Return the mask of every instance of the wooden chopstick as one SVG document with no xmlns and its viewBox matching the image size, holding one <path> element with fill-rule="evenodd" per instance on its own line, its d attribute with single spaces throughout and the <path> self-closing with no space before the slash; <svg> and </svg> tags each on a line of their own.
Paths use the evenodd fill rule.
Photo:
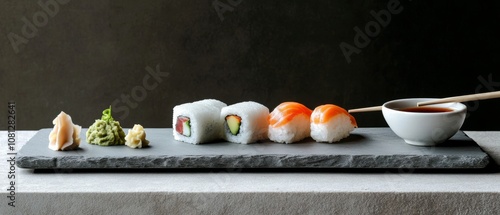
<svg viewBox="0 0 500 215">
<path fill-rule="evenodd" d="M 364 112 L 376 111 L 380 111 L 382 110 L 382 106 L 372 106 L 374 107 L 370 107 L 362 108 L 352 109 L 348 110 L 349 113 Z"/>
<path fill-rule="evenodd" d="M 482 93 L 465 95 L 461 96 L 448 97 L 446 98 L 417 103 L 417 106 L 423 106 L 427 105 L 444 103 L 455 102 L 463 102 L 479 100 L 491 99 L 496 98 L 500 98 L 500 91 L 493 91 L 495 92 Z M 353 109 L 348 110 L 349 113 L 365 112 L 376 111 L 380 111 L 382 110 L 382 106 L 372 106 L 374 107 L 369 107 Z"/>
<path fill-rule="evenodd" d="M 493 91 L 495 92 L 482 93 L 474 94 L 459 96 L 451 97 L 440 99 L 430 101 L 422 102 L 417 103 L 417 106 L 422 106 L 427 105 L 444 103 L 453 102 L 463 102 L 479 100 L 491 99 L 496 98 L 500 98 L 500 91 Z"/>
</svg>

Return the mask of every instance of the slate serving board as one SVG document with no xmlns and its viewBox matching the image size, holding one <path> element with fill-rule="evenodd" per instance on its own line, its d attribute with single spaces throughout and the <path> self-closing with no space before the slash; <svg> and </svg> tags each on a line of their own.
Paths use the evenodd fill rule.
<svg viewBox="0 0 500 215">
<path fill-rule="evenodd" d="M 133 168 L 281 168 L 378 168 L 455 169 L 475 169 L 487 167 L 490 159 L 473 140 L 468 137 L 461 131 L 445 143 L 435 147 L 420 147 L 407 144 L 393 133 L 389 128 L 358 128 L 347 138 L 338 143 L 332 144 L 315 142 L 310 138 L 294 144 L 283 144 L 266 141 L 253 144 L 245 145 L 220 141 L 201 145 L 194 145 L 174 140 L 171 128 L 146 128 L 147 138 L 150 142 L 151 147 L 139 149 L 133 149 L 126 146 L 98 146 L 88 144 L 85 140 L 86 129 L 82 129 L 82 141 L 78 150 L 70 151 L 53 151 L 48 148 L 48 137 L 51 129 L 42 129 L 35 134 L 17 154 L 16 162 L 18 167 L 34 169 L 67 168 Z"/>
</svg>

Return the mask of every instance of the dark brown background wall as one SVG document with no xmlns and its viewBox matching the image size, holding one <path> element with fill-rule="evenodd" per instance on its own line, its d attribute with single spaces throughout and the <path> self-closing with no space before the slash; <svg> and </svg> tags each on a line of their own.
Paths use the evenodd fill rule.
<svg viewBox="0 0 500 215">
<path fill-rule="evenodd" d="M 147 127 L 170 127 L 173 105 L 205 98 L 215 98 L 230 104 L 247 100 L 257 101 L 272 109 L 281 102 L 292 100 L 304 103 L 311 108 L 324 103 L 333 103 L 348 108 L 379 105 L 388 100 L 409 97 L 441 97 L 500 90 L 498 25 L 500 3 L 496 1 L 428 1 L 390 0 L 370 1 L 326 0 L 308 1 L 304 0 L 272 1 L 237 0 L 179 1 L 157 0 L 142 1 L 130 0 L 58 0 L 3 0 L 0 9 L 0 115 L 0 129 L 6 129 L 7 101 L 12 100 L 17 104 L 17 129 L 38 129 L 52 126 L 51 121 L 62 110 L 70 114 L 75 123 L 87 127 L 100 117 L 102 110 L 113 104 L 115 117 L 127 128 L 138 122 Z M 500 99 L 468 103 L 469 115 L 463 128 L 469 130 L 500 130 L 499 115 Z M 355 114 L 360 126 L 386 126 L 381 113 Z M 355 39 L 359 39 L 357 53 L 350 54 L 350 64 L 340 48 L 342 43 L 356 47 Z M 382 26 L 370 12 L 382 14 L 390 9 L 395 12 Z M 357 37 L 356 26 L 364 32 L 367 25 L 372 36 L 368 41 Z"/>
</svg>

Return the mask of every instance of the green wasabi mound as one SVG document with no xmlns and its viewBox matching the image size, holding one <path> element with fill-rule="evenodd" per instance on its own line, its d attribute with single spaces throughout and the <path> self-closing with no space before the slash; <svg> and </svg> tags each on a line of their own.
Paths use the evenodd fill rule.
<svg viewBox="0 0 500 215">
<path fill-rule="evenodd" d="M 89 128 L 86 133 L 86 138 L 88 143 L 90 144 L 104 146 L 121 145 L 125 145 L 125 134 L 119 122 L 114 120 L 111 115 L 111 105 L 110 108 L 104 110 L 101 119 L 97 119 Z"/>
</svg>

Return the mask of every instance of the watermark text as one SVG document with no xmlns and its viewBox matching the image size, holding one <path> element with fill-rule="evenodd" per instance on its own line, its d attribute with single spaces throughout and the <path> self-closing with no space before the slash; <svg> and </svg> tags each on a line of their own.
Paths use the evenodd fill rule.
<svg viewBox="0 0 500 215">
<path fill-rule="evenodd" d="M 163 80 L 165 78 L 169 76 L 169 72 L 160 72 L 160 64 L 158 64 L 155 69 L 148 66 L 144 69 L 148 72 L 142 79 L 142 83 L 138 85 L 134 86 L 128 94 L 121 94 L 120 98 L 113 101 L 111 105 L 112 105 L 113 111 L 120 115 L 119 118 L 121 120 L 125 119 L 130 114 L 130 109 L 134 109 L 138 107 L 138 103 L 144 101 L 147 97 L 148 93 L 158 87 L 158 86 Z"/>
<path fill-rule="evenodd" d="M 376 37 L 381 33 L 382 29 L 387 27 L 390 23 L 393 15 L 400 14 L 404 8 L 401 4 L 399 0 L 390 0 L 387 4 L 386 9 L 382 9 L 377 12 L 373 10 L 370 13 L 374 20 L 372 20 L 366 23 L 363 30 L 357 26 L 353 28 L 355 33 L 356 33 L 353 39 L 353 45 L 344 41 L 339 44 L 340 48 L 347 62 L 350 63 L 352 62 L 351 56 L 354 54 L 359 54 L 363 48 L 367 47 L 371 42 L 372 38 Z"/>
<path fill-rule="evenodd" d="M 71 0 L 49 0 L 45 1 L 43 0 L 39 0 L 38 3 L 40 10 L 34 13 L 31 19 L 28 19 L 25 15 L 21 19 L 23 25 L 20 30 L 20 34 L 12 32 L 8 33 L 7 37 L 13 49 L 16 54 L 20 52 L 20 46 L 28 44 L 29 40 L 34 38 L 38 35 L 39 29 L 44 27 L 49 23 L 49 18 L 53 18 L 55 16 L 59 13 L 60 5 L 65 5 Z"/>
<path fill-rule="evenodd" d="M 8 163 L 8 173 L 7 171 L 8 186 L 7 190 L 8 206 L 15 207 L 16 197 L 16 156 L 16 103 L 11 100 L 8 104 L 7 127 L 7 158 L 6 162 Z"/>
</svg>

